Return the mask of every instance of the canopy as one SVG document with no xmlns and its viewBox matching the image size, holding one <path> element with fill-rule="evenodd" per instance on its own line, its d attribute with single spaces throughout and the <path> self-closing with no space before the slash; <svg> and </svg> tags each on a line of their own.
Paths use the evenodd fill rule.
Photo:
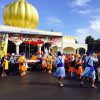
<svg viewBox="0 0 100 100">
<path fill-rule="evenodd" d="M 36 45 L 40 44 L 44 44 L 44 41 L 40 40 L 36 41 L 26 41 L 23 43 L 27 44 Z"/>
</svg>

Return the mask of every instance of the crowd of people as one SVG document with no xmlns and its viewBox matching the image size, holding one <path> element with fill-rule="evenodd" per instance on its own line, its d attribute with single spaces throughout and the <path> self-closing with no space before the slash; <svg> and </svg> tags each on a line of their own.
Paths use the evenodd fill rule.
<svg viewBox="0 0 100 100">
<path fill-rule="evenodd" d="M 54 73 L 57 78 L 58 78 L 58 82 L 60 86 L 63 86 L 63 79 L 67 74 L 70 75 L 71 78 L 77 77 L 78 78 L 81 80 L 81 86 L 83 86 L 84 79 L 87 78 L 89 79 L 92 78 L 92 87 L 96 88 L 95 83 L 96 75 L 97 71 L 96 70 L 99 66 L 100 68 L 100 54 L 96 55 L 97 54 L 91 54 L 88 50 L 87 53 L 83 55 L 75 54 L 62 54 L 59 50 L 58 52 L 54 54 L 46 53 L 40 52 L 42 53 L 37 53 L 33 54 L 30 58 L 30 62 L 28 62 L 25 56 L 25 53 L 22 53 L 18 56 L 16 56 L 13 52 L 10 56 L 10 54 L 3 55 L 5 56 L 0 59 L 0 75 L 3 77 L 8 75 L 12 75 L 18 73 L 22 76 L 26 74 L 26 72 L 30 66 L 31 64 L 31 67 L 37 67 L 38 64 L 36 63 L 39 63 L 39 70 L 40 68 L 42 72 Z M 40 62 L 37 62 L 38 60 Z M 99 63 L 94 63 L 97 62 Z M 34 62 L 35 60 L 36 62 Z"/>
</svg>

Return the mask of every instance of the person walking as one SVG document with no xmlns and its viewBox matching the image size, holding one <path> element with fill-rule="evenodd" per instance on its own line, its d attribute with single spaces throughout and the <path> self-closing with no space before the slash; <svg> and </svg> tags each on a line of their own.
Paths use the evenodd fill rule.
<svg viewBox="0 0 100 100">
<path fill-rule="evenodd" d="M 9 67 L 9 74 L 13 75 L 15 72 L 15 68 L 16 70 L 15 65 L 15 55 L 16 54 L 12 53 L 9 61 L 10 62 Z"/>
<path fill-rule="evenodd" d="M 9 68 L 9 62 L 7 58 L 7 56 L 5 56 L 4 59 L 4 61 L 2 65 L 3 65 L 3 72 L 2 76 L 7 76 Z"/>
<path fill-rule="evenodd" d="M 55 61 L 55 66 L 57 67 L 56 72 L 56 77 L 58 78 L 58 82 L 61 87 L 63 87 L 63 78 L 65 77 L 65 73 L 64 62 L 65 61 L 60 51 L 57 52 L 57 57 Z"/>
<path fill-rule="evenodd" d="M 81 77 L 81 85 L 82 87 L 84 83 L 83 80 L 84 82 L 84 77 L 88 78 L 88 79 L 92 78 L 92 86 L 93 88 L 97 88 L 95 85 L 95 80 L 96 78 L 95 71 L 93 63 L 98 61 L 98 60 L 95 56 L 94 58 L 88 50 L 86 54 L 87 54 L 87 55 L 85 59 L 86 63 L 86 65 L 85 69 L 82 74 Z"/>
<path fill-rule="evenodd" d="M 27 67 L 26 66 L 26 58 L 24 53 L 22 53 L 19 58 L 18 60 L 19 64 L 19 69 L 21 73 L 21 77 L 22 76 L 26 74 Z"/>
</svg>

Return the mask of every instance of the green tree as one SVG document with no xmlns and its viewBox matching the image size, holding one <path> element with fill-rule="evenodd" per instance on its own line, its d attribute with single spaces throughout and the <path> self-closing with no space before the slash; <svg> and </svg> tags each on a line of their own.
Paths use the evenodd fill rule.
<svg viewBox="0 0 100 100">
<path fill-rule="evenodd" d="M 80 55 L 85 54 L 85 49 L 84 48 L 80 48 L 79 51 L 79 53 Z"/>
<path fill-rule="evenodd" d="M 85 40 L 85 43 L 88 44 L 88 50 L 92 52 L 94 51 L 94 38 L 91 36 L 87 36 Z"/>
<path fill-rule="evenodd" d="M 88 50 L 92 52 L 93 54 L 93 52 L 96 53 L 100 52 L 100 39 L 94 40 L 95 39 L 91 36 L 87 36 L 85 40 L 85 43 L 88 44 Z"/>
<path fill-rule="evenodd" d="M 94 42 L 94 38 L 91 36 L 87 36 L 85 40 L 86 45 L 87 44 L 90 44 Z"/>
</svg>

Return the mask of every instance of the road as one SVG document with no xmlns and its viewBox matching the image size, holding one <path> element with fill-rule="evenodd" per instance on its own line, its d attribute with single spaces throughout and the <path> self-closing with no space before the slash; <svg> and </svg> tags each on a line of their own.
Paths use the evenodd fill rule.
<svg viewBox="0 0 100 100">
<path fill-rule="evenodd" d="M 59 87 L 57 83 L 57 79 L 51 74 L 39 72 L 28 72 L 26 76 L 14 75 L 15 76 L 0 77 L 0 100 L 100 100 L 100 84 L 97 84 L 98 88 L 99 89 L 95 89 L 91 88 L 90 84 L 88 83 L 87 82 L 88 86 L 83 87 L 85 88 L 80 87 L 80 85 L 79 81 L 67 78 L 64 81 L 64 87 Z"/>
</svg>

